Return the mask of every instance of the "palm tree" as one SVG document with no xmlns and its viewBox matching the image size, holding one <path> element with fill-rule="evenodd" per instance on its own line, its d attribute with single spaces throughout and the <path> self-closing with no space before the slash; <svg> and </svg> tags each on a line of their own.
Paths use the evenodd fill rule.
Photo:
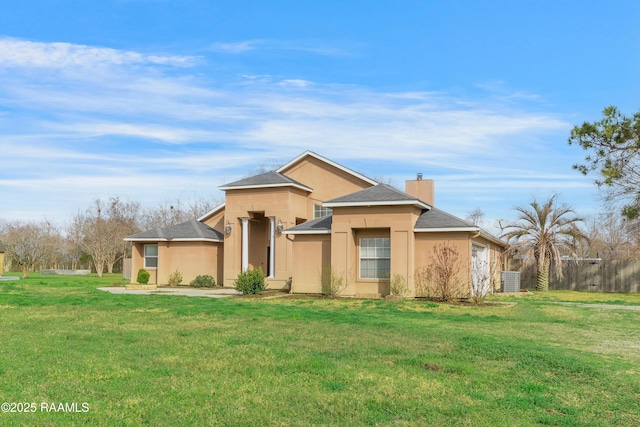
<svg viewBox="0 0 640 427">
<path fill-rule="evenodd" d="M 562 278 L 561 255 L 570 255 L 576 257 L 576 243 L 583 239 L 589 239 L 575 224 L 583 220 L 575 215 L 573 209 L 565 204 L 557 205 L 557 193 L 542 205 L 535 199 L 526 207 L 516 207 L 515 209 L 518 213 L 518 222 L 505 227 L 505 232 L 502 236 L 509 244 L 510 251 L 524 254 L 527 260 L 534 259 L 536 264 L 536 290 L 543 291 L 549 290 L 549 270 L 552 265 L 557 276 Z"/>
</svg>

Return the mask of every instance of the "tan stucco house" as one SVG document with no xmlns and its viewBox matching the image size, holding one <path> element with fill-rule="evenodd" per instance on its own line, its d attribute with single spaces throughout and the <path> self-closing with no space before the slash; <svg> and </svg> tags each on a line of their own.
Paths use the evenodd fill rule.
<svg viewBox="0 0 640 427">
<path fill-rule="evenodd" d="M 230 288 L 240 272 L 260 266 L 266 275 L 269 289 L 289 289 L 294 293 L 321 293 L 323 276 L 328 271 L 346 278 L 348 286 L 340 293 L 355 296 L 384 296 L 390 294 L 390 277 L 400 277 L 407 283 L 410 295 L 415 295 L 415 273 L 430 263 L 434 245 L 444 242 L 456 246 L 470 278 L 472 260 L 483 259 L 485 265 L 495 265 L 498 275 L 504 243 L 480 228 L 434 207 L 434 184 L 432 180 L 415 179 L 407 182 L 404 192 L 364 176 L 317 154 L 307 151 L 276 170 L 226 184 L 219 188 L 225 192 L 225 202 L 196 220 L 170 227 L 142 232 L 124 239 L 132 243 L 132 272 L 145 267 L 151 274 L 150 283 L 166 284 L 171 273 L 177 270 L 182 273 L 185 284 L 200 274 L 212 275 L 218 283 Z"/>
</svg>

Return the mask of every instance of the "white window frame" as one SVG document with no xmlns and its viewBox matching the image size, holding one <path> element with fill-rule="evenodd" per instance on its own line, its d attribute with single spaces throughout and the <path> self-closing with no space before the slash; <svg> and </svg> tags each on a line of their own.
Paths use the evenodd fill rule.
<svg viewBox="0 0 640 427">
<path fill-rule="evenodd" d="M 157 269 L 158 265 L 158 245 L 156 244 L 146 244 L 143 249 L 144 267 L 146 269 Z M 156 254 L 154 255 L 147 255 L 147 248 L 150 247 L 155 247 L 156 249 Z M 148 266 L 147 263 L 147 259 L 150 258 L 155 258 L 156 261 L 155 266 Z"/>
<path fill-rule="evenodd" d="M 371 236 L 373 237 L 360 237 L 358 241 L 359 254 L 358 255 L 358 267 L 359 273 L 358 275 L 359 279 L 368 280 L 390 280 L 390 269 L 391 267 L 390 262 L 391 254 L 390 237 L 379 236 L 377 237 Z M 389 269 L 387 275 L 382 277 L 378 276 L 379 269 L 376 270 L 376 277 L 363 277 L 362 272 L 362 260 L 389 260 Z M 388 242 L 388 246 L 376 246 L 378 245 L 371 246 L 367 246 L 367 248 L 373 248 L 376 253 L 375 255 L 369 255 L 363 256 L 363 240 L 378 240 L 383 239 Z M 388 252 L 389 256 L 379 256 L 377 253 L 378 249 L 383 249 L 385 248 L 388 247 L 389 251 Z"/>
<path fill-rule="evenodd" d="M 318 204 L 314 204 L 313 220 L 314 219 L 315 219 L 327 216 L 332 214 L 332 209 L 327 207 L 323 207 L 322 205 Z"/>
</svg>

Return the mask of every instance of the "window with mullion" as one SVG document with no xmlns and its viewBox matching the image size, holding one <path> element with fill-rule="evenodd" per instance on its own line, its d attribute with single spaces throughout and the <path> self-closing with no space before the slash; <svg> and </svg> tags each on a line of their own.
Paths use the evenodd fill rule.
<svg viewBox="0 0 640 427">
<path fill-rule="evenodd" d="M 386 237 L 376 238 L 359 238 L 360 254 L 360 278 L 367 279 L 388 279 L 390 275 L 390 238 Z"/>
<path fill-rule="evenodd" d="M 320 205 L 316 204 L 314 204 L 314 219 L 315 219 L 327 216 L 332 214 L 332 209 L 330 208 L 324 207 Z"/>
<path fill-rule="evenodd" d="M 158 245 L 144 245 L 144 268 L 157 268 L 158 264 Z"/>
</svg>

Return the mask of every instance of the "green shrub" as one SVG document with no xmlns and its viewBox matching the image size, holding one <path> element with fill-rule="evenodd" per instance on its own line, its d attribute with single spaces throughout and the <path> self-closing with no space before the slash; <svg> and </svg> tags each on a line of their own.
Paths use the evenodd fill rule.
<svg viewBox="0 0 640 427">
<path fill-rule="evenodd" d="M 211 288 L 216 286 L 216 283 L 213 277 L 209 275 L 199 275 L 189 283 L 191 287 L 200 288 Z"/>
<path fill-rule="evenodd" d="M 142 284 L 147 284 L 149 281 L 150 277 L 150 273 L 144 269 L 140 269 L 138 272 L 137 277 L 137 283 Z"/>
<path fill-rule="evenodd" d="M 177 270 L 176 271 L 172 273 L 169 277 L 168 284 L 171 286 L 176 286 L 180 284 L 182 282 L 183 278 L 182 273 Z"/>
<path fill-rule="evenodd" d="M 234 283 L 235 285 L 235 289 L 245 294 L 258 294 L 266 289 L 266 284 L 264 275 L 261 268 L 251 269 L 240 273 Z"/>
</svg>

